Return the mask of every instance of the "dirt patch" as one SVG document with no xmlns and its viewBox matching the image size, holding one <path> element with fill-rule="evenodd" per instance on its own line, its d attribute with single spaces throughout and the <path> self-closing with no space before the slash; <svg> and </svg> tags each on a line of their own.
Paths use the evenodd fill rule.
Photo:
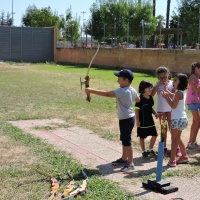
<svg viewBox="0 0 200 200">
<path fill-rule="evenodd" d="M 13 142 L 10 142 L 10 139 L 5 136 L 0 136 L 0 157 L 1 157 L 0 161 L 0 165 L 3 169 L 6 166 L 10 166 L 13 168 L 21 167 L 24 168 L 28 168 L 33 165 L 34 161 L 35 163 L 37 158 L 30 154 L 29 148 L 24 146 L 16 145 L 13 146 Z"/>
</svg>

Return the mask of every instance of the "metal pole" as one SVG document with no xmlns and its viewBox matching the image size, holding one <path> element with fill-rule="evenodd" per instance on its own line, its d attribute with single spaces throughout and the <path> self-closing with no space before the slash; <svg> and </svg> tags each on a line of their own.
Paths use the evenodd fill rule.
<svg viewBox="0 0 200 200">
<path fill-rule="evenodd" d="M 199 28 L 198 41 L 198 48 L 199 50 L 200 38 L 200 7 L 199 10 Z"/>
<path fill-rule="evenodd" d="M 160 27 L 160 36 L 159 41 L 160 39 L 160 45 L 159 45 L 161 49 L 161 46 L 161 19 L 159 23 L 160 23 L 159 25 Z"/>
<path fill-rule="evenodd" d="M 91 26 L 91 48 L 92 46 L 92 25 L 93 19 L 92 17 Z"/>
<path fill-rule="evenodd" d="M 115 18 L 114 21 L 115 19 L 114 26 L 114 38 L 115 36 L 114 40 L 114 44 L 116 47 L 116 16 Z"/>
<path fill-rule="evenodd" d="M 179 41 L 180 37 L 179 39 L 180 32 L 179 34 L 180 21 L 180 17 L 178 15 L 178 29 L 177 42 L 177 46 L 179 46 Z"/>
<path fill-rule="evenodd" d="M 84 19 L 84 14 L 87 12 L 83 11 L 81 12 L 83 15 L 83 28 L 82 33 L 83 31 L 83 35 L 85 38 L 85 32 Z"/>
<path fill-rule="evenodd" d="M 105 22 L 104 24 L 104 45 L 105 43 Z"/>
<path fill-rule="evenodd" d="M 142 46 L 144 49 L 144 20 L 142 18 Z"/>
<path fill-rule="evenodd" d="M 128 21 L 127 28 L 127 46 L 129 43 L 129 23 Z"/>
</svg>

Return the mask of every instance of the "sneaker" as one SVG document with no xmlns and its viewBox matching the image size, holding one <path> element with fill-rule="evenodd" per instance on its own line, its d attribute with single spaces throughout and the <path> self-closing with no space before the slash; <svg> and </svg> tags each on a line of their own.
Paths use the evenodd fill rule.
<svg viewBox="0 0 200 200">
<path fill-rule="evenodd" d="M 195 150 L 200 151 L 200 145 L 196 144 L 198 143 L 196 142 L 191 143 L 189 142 L 186 148 L 191 150 Z"/>
<path fill-rule="evenodd" d="M 126 164 L 127 162 L 127 160 L 122 160 L 124 159 L 121 158 L 117 159 L 117 160 L 112 162 L 112 165 L 117 165 Z"/>
<path fill-rule="evenodd" d="M 123 172 L 133 171 L 134 169 L 134 165 L 130 164 L 124 166 L 119 170 Z"/>
<path fill-rule="evenodd" d="M 142 153 L 142 157 L 144 158 L 148 158 L 148 153 L 149 152 L 145 151 L 143 152 Z"/>
<path fill-rule="evenodd" d="M 177 147 L 176 155 L 177 157 L 181 157 L 182 155 L 182 154 L 179 147 L 178 149 Z"/>
<path fill-rule="evenodd" d="M 149 150 L 151 151 L 148 151 L 149 156 L 152 157 L 157 158 L 157 152 L 156 154 L 153 150 Z"/>
<path fill-rule="evenodd" d="M 182 156 L 175 162 L 178 164 L 184 163 L 188 163 L 189 161 L 189 157 L 187 156 Z"/>
<path fill-rule="evenodd" d="M 164 151 L 164 156 L 167 157 L 168 155 L 167 148 L 165 146 Z"/>
<path fill-rule="evenodd" d="M 176 160 L 172 161 L 171 159 L 169 160 L 167 165 L 171 167 L 176 167 Z"/>
</svg>

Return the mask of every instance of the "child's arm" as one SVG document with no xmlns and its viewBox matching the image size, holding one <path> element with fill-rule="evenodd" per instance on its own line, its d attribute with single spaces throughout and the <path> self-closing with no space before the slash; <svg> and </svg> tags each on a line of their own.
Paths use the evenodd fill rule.
<svg viewBox="0 0 200 200">
<path fill-rule="evenodd" d="M 140 102 L 140 97 L 137 97 L 135 100 L 135 102 L 138 102 L 136 103 Z"/>
<path fill-rule="evenodd" d="M 168 84 L 167 81 L 164 85 L 164 91 L 168 93 L 170 98 L 173 98 L 176 91 L 177 90 L 173 87 L 171 92 L 168 88 Z"/>
<path fill-rule="evenodd" d="M 87 94 L 93 94 L 106 97 L 110 97 L 115 98 L 116 96 L 114 92 L 112 91 L 108 91 L 98 90 L 90 88 L 85 88 L 86 95 Z"/>
<path fill-rule="evenodd" d="M 155 115 L 156 119 L 158 118 L 158 114 L 154 109 L 152 106 L 152 113 Z"/>
<path fill-rule="evenodd" d="M 169 104 L 172 109 L 175 109 L 177 107 L 179 100 L 181 100 L 183 98 L 183 94 L 182 93 L 178 91 L 176 92 L 173 100 L 172 100 L 167 92 L 163 91 L 162 90 L 162 95 L 166 100 L 168 104 Z"/>
<path fill-rule="evenodd" d="M 173 98 L 175 94 L 175 89 L 173 93 L 173 90 L 172 92 L 167 89 L 166 91 L 165 89 L 166 94 L 167 92 L 170 98 Z"/>
<path fill-rule="evenodd" d="M 193 90 L 197 93 L 199 93 L 200 92 L 200 88 L 197 84 L 195 79 L 193 78 L 195 77 L 190 77 L 188 81 L 188 83 L 192 85 Z"/>
<path fill-rule="evenodd" d="M 137 107 L 135 107 L 135 111 L 136 121 L 136 126 L 139 127 L 140 127 L 139 114 L 139 108 Z"/>
<path fill-rule="evenodd" d="M 157 82 L 157 83 L 153 88 L 151 94 L 151 96 L 154 96 L 155 95 L 157 91 L 159 86 L 163 84 L 163 83 L 164 82 L 161 81 Z"/>
</svg>

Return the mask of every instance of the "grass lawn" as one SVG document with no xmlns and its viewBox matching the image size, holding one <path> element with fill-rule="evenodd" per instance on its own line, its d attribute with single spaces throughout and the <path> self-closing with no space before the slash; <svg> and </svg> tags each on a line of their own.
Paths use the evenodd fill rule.
<svg viewBox="0 0 200 200">
<path fill-rule="evenodd" d="M 0 65 L 0 128 L 0 151 L 1 157 L 0 164 L 1 168 L 0 173 L 0 177 L 3 185 L 0 199 L 29 199 L 33 200 L 40 199 L 47 199 L 50 188 L 50 182 L 48 178 L 39 174 L 34 170 L 38 167 L 58 178 L 61 183 L 61 189 L 62 191 L 69 181 L 65 171 L 71 168 L 75 179 L 81 182 L 83 178 L 80 172 L 82 167 L 71 158 L 62 153 L 55 150 L 48 144 L 26 134 L 20 130 L 6 123 L 5 121 L 14 120 L 58 118 L 66 120 L 70 125 L 79 125 L 89 129 L 99 134 L 103 137 L 115 140 L 118 139 L 118 123 L 115 108 L 116 104 L 115 99 L 105 98 L 91 95 L 92 99 L 90 103 L 87 102 L 85 92 L 80 87 L 80 76 L 83 80 L 88 67 L 83 67 L 61 66 L 53 64 L 28 64 L 4 63 Z M 87 199 L 134 199 L 124 191 L 118 187 L 118 185 L 107 180 L 102 179 L 97 173 L 86 169 L 87 174 L 90 178 L 90 183 L 88 187 L 88 192 L 86 196 L 76 198 Z M 112 90 L 118 88 L 117 78 L 113 74 L 114 69 L 109 70 L 94 68 L 90 68 L 90 87 L 105 90 Z M 144 79 L 150 80 L 153 83 L 157 82 L 157 78 L 147 74 L 139 73 L 134 73 L 135 78 L 132 84 L 137 90 L 140 81 Z"/>
</svg>

